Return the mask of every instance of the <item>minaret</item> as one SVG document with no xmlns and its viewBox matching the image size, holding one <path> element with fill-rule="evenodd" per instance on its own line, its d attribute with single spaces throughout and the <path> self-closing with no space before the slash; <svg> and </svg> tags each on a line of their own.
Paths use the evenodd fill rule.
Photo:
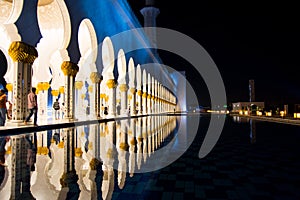
<svg viewBox="0 0 300 200">
<path fill-rule="evenodd" d="M 249 80 L 249 97 L 250 97 L 249 101 L 251 102 L 255 102 L 255 91 L 254 84 L 254 80 Z"/>
<path fill-rule="evenodd" d="M 156 18 L 160 11 L 159 9 L 155 7 L 155 0 L 146 0 L 145 7 L 140 10 L 141 14 L 144 16 L 144 27 L 156 27 Z M 156 32 L 155 28 L 150 28 L 152 29 L 145 29 L 145 31 L 153 47 L 154 47 L 153 52 L 155 54 L 157 54 L 156 48 L 157 46 L 156 36 Z"/>
</svg>

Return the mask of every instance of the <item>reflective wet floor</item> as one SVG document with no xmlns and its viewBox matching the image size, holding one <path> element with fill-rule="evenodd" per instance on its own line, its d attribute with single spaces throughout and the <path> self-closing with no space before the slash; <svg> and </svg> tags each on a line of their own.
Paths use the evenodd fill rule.
<svg viewBox="0 0 300 200">
<path fill-rule="evenodd" d="M 210 121 L 210 116 L 187 115 L 189 116 L 166 116 L 148 117 L 132 120 L 119 121 L 97 125 L 82 126 L 67 130 L 52 130 L 1 138 L 1 158 L 2 162 L 0 180 L 0 199 L 7 199 L 21 197 L 25 199 L 153 199 L 300 199 L 300 193 L 297 186 L 300 181 L 299 143 L 300 139 L 300 126 L 266 122 L 252 121 L 243 121 L 227 116 L 221 136 L 214 148 L 206 157 L 199 159 L 198 154 Z M 195 126 L 197 131 L 194 133 Z M 36 151 L 36 160 L 34 156 Z"/>
</svg>

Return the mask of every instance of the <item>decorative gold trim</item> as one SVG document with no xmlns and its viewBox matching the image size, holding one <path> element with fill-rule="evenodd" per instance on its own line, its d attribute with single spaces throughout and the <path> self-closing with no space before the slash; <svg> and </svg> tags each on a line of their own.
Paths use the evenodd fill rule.
<svg viewBox="0 0 300 200">
<path fill-rule="evenodd" d="M 75 77 L 77 73 L 79 70 L 79 69 L 78 65 L 70 61 L 64 61 L 61 65 L 61 69 L 63 72 L 65 76 L 71 76 Z"/>
<path fill-rule="evenodd" d="M 144 92 L 142 96 L 143 98 L 147 98 L 147 92 Z"/>
<path fill-rule="evenodd" d="M 13 84 L 11 83 L 7 83 L 6 86 L 6 88 L 9 92 L 13 90 Z"/>
<path fill-rule="evenodd" d="M 21 41 L 16 41 L 12 42 L 8 50 L 8 53 L 12 59 L 16 62 L 21 62 L 26 63 L 33 64 L 34 60 L 38 57 L 38 53 L 36 49 L 32 46 L 25 43 Z"/>
<path fill-rule="evenodd" d="M 59 90 L 52 90 L 51 92 L 52 96 L 58 96 L 59 94 Z"/>
<path fill-rule="evenodd" d="M 142 96 L 143 92 L 142 94 L 142 90 L 138 90 L 137 93 L 138 96 Z"/>
<path fill-rule="evenodd" d="M 65 91 L 64 86 L 60 86 L 59 89 L 59 93 L 64 94 L 64 89 Z"/>
<path fill-rule="evenodd" d="M 75 89 L 82 89 L 83 85 L 83 82 L 81 81 L 75 81 Z"/>
<path fill-rule="evenodd" d="M 90 77 L 90 78 L 92 82 L 93 83 L 97 83 L 101 82 L 101 77 L 99 73 L 97 72 L 91 72 Z"/>
<path fill-rule="evenodd" d="M 58 148 L 64 148 L 64 142 L 62 141 L 58 144 Z"/>
<path fill-rule="evenodd" d="M 130 92 L 133 94 L 137 93 L 136 92 L 136 89 L 134 88 L 130 88 Z"/>
</svg>

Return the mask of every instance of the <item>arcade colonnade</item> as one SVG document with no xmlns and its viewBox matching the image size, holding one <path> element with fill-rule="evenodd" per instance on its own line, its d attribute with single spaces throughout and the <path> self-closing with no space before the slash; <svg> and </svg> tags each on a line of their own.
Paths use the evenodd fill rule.
<svg viewBox="0 0 300 200">
<path fill-rule="evenodd" d="M 122 47 L 116 53 L 112 41 L 108 35 L 98 44 L 98 39 L 92 22 L 87 18 L 81 20 L 77 33 L 72 33 L 71 21 L 67 6 L 63 0 L 39 0 L 37 4 L 37 20 L 41 37 L 37 44 L 32 45 L 25 42 L 19 33 L 16 23 L 24 6 L 25 0 L 13 1 L 0 1 L 2 12 L 0 16 L 0 49 L 5 56 L 7 64 L 7 70 L 4 76 L 7 83 L 8 98 L 13 104 L 12 120 L 10 122 L 18 124 L 24 120 L 27 110 L 27 95 L 32 87 L 37 87 L 39 108 L 38 113 L 40 120 L 49 118 L 48 112 L 52 107 L 47 94 L 51 91 L 52 102 L 59 97 L 60 103 L 65 102 L 63 119 L 80 119 L 84 117 L 94 118 L 153 114 L 174 111 L 176 106 L 176 97 L 168 88 L 163 85 L 152 75 L 135 62 L 133 57 L 127 58 Z M 71 61 L 68 48 L 72 34 L 77 34 L 80 58 L 77 63 Z M 101 49 L 102 71 L 96 65 L 96 60 L 98 56 L 98 49 Z M 103 114 L 107 107 L 107 115 Z"/>
</svg>

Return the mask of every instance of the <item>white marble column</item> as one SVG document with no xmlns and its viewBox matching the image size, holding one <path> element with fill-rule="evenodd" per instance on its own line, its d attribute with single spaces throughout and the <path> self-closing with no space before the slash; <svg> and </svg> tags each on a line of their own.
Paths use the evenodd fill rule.
<svg viewBox="0 0 300 200">
<path fill-rule="evenodd" d="M 145 69 L 144 68 L 142 75 L 142 84 L 143 82 L 142 89 L 142 93 L 143 91 L 142 98 L 142 114 L 145 115 L 147 114 L 147 74 Z"/>
<path fill-rule="evenodd" d="M 138 64 L 136 68 L 136 90 L 137 88 L 136 97 L 137 113 L 138 115 L 142 115 L 142 88 L 141 83 L 142 85 L 142 76 L 140 64 Z"/>
<path fill-rule="evenodd" d="M 148 114 L 152 114 L 151 109 L 151 105 L 152 107 L 151 102 L 151 91 L 152 93 L 151 89 L 152 91 L 151 77 L 150 73 L 148 73 L 147 84 L 148 91 L 147 102 L 147 112 Z"/>
<path fill-rule="evenodd" d="M 127 109 L 128 104 L 127 93 L 128 89 L 126 81 L 126 60 L 125 55 L 123 49 L 120 49 L 118 53 L 118 58 L 117 62 L 118 70 L 118 90 L 120 93 L 120 116 L 128 116 L 129 114 Z"/>
<path fill-rule="evenodd" d="M 75 98 L 74 99 L 75 93 L 75 77 L 79 69 L 79 68 L 76 64 L 69 61 L 64 61 L 61 66 L 61 68 L 65 76 L 65 106 L 64 119 L 69 120 L 74 120 L 74 116 L 75 104 L 74 102 Z"/>
<path fill-rule="evenodd" d="M 130 107 L 130 115 L 132 116 L 136 115 L 136 97 L 135 78 L 135 70 L 133 58 L 130 58 L 129 61 L 128 73 L 129 77 L 129 88 L 130 88 L 128 92 L 129 103 Z"/>
<path fill-rule="evenodd" d="M 20 124 L 24 120 L 27 115 L 27 96 L 31 89 L 32 85 L 32 65 L 34 61 L 38 55 L 37 50 L 32 46 L 20 41 L 16 41 L 11 43 L 8 52 L 13 61 L 17 62 L 13 80 L 14 80 L 12 89 L 13 91 L 13 101 L 12 118 L 11 122 L 13 123 Z"/>
</svg>

